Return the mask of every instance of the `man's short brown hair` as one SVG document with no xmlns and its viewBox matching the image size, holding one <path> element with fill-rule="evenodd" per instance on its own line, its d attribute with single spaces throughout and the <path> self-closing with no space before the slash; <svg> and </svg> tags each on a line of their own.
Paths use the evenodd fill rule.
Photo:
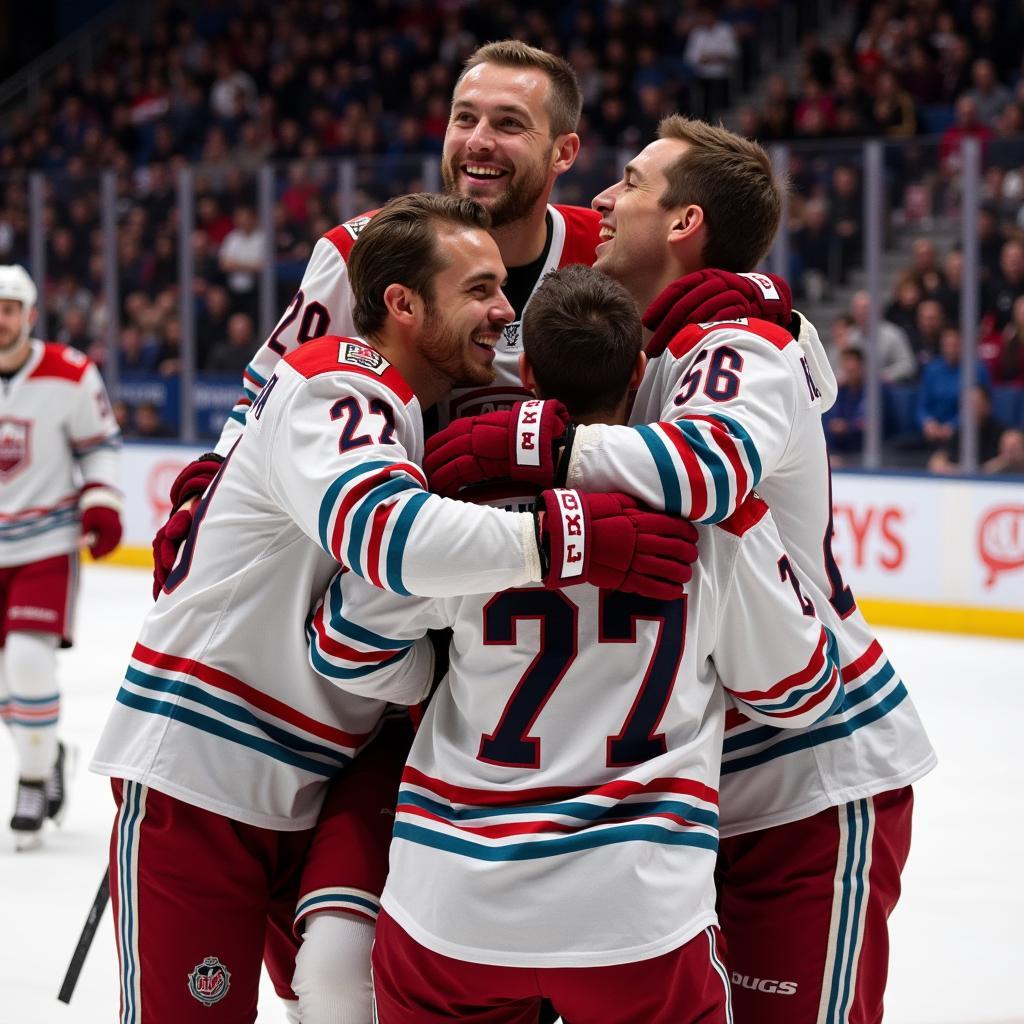
<svg viewBox="0 0 1024 1024">
<path fill-rule="evenodd" d="M 516 40 L 502 40 L 485 44 L 473 52 L 467 59 L 456 83 L 456 87 L 471 69 L 485 63 L 514 68 L 536 68 L 548 77 L 550 84 L 546 105 L 550 121 L 550 134 L 552 138 L 577 131 L 583 103 L 582 92 L 575 72 L 571 65 L 562 58 Z"/>
<path fill-rule="evenodd" d="M 642 326 L 636 305 L 621 285 L 588 266 L 572 265 L 546 275 L 531 298 L 523 316 L 524 351 L 532 367 L 540 397 L 560 399 L 576 417 L 613 412 L 626 393 L 642 344 Z"/>
<path fill-rule="evenodd" d="M 668 185 L 659 202 L 665 209 L 692 204 L 702 207 L 707 228 L 707 239 L 703 253 L 704 265 L 736 272 L 752 271 L 767 252 L 778 230 L 782 208 L 783 185 L 775 173 L 768 153 L 759 145 L 722 127 L 674 114 L 663 119 L 659 126 L 659 138 L 675 139 L 688 144 L 688 149 L 665 170 Z"/>
<path fill-rule="evenodd" d="M 443 229 L 478 228 L 484 230 L 490 227 L 490 218 L 485 208 L 472 199 L 452 194 L 415 193 L 389 200 L 369 221 L 361 231 L 347 261 L 347 268 L 353 294 L 353 321 L 360 336 L 371 336 L 381 329 L 388 316 L 383 292 L 393 283 L 401 284 L 422 295 L 429 308 L 433 302 L 433 278 L 449 266 L 437 245 L 437 233 Z"/>
</svg>

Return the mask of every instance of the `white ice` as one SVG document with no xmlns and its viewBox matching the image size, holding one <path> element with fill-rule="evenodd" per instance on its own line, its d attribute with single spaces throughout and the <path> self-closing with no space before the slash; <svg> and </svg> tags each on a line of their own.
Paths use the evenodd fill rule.
<svg viewBox="0 0 1024 1024">
<path fill-rule="evenodd" d="M 1021 724 L 1024 719 L 1024 643 L 885 629 L 879 632 L 890 657 L 908 683 L 940 756 L 940 767 L 917 785 L 913 847 L 900 902 L 892 919 L 892 946 L 886 1024 L 1020 1024 L 1024 1021 L 1024 889 L 1021 848 L 1024 837 L 1024 757 Z M 0 928 L 0 1024 L 99 1023 L 117 1018 L 116 954 L 108 909 L 69 1007 L 57 1002 L 56 993 L 103 871 L 113 807 L 107 780 L 89 774 L 84 767 L 120 682 L 139 623 L 149 603 L 149 576 L 141 571 L 90 566 L 84 571 L 76 647 L 62 655 L 63 735 L 80 749 L 79 768 L 71 784 L 71 804 L 62 829 L 49 828 L 42 849 L 16 854 L 5 824 L 14 787 L 14 761 L 8 737 L 0 743 Z M 285 1014 L 266 983 L 261 993 L 260 1020 L 283 1024 Z"/>
</svg>

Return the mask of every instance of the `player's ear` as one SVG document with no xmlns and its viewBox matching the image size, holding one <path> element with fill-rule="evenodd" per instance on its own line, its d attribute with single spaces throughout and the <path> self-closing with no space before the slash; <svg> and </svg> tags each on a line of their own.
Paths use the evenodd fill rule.
<svg viewBox="0 0 1024 1024">
<path fill-rule="evenodd" d="M 518 366 L 520 378 L 524 388 L 536 394 L 535 383 L 535 379 L 532 366 L 529 361 L 525 353 L 520 353 L 518 360 Z"/>
<path fill-rule="evenodd" d="M 416 292 L 407 286 L 399 283 L 393 283 L 388 285 L 383 294 L 383 299 L 389 315 L 395 319 L 401 325 L 409 327 L 414 326 L 421 311 L 422 301 Z"/>
<path fill-rule="evenodd" d="M 695 204 L 688 204 L 677 209 L 672 218 L 669 230 L 669 244 L 692 240 L 706 230 L 704 215 L 702 208 Z"/>
<path fill-rule="evenodd" d="M 30 329 L 35 325 L 38 318 L 39 312 L 38 306 L 32 306 L 28 315 L 28 325 Z"/>
<path fill-rule="evenodd" d="M 557 176 L 561 175 L 572 167 L 578 155 L 580 148 L 580 137 L 575 133 L 569 133 L 555 137 L 553 149 L 553 168 Z"/>
<path fill-rule="evenodd" d="M 642 381 L 647 362 L 647 357 L 644 351 L 639 351 L 637 358 L 631 374 L 629 385 L 629 390 L 634 391 L 638 389 Z"/>
</svg>

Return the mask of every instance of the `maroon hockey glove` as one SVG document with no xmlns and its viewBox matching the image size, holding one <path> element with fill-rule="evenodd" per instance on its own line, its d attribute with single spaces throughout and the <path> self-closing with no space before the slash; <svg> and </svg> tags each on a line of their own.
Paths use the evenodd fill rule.
<svg viewBox="0 0 1024 1024">
<path fill-rule="evenodd" d="M 154 583 L 153 592 L 154 600 L 158 596 L 164 583 L 176 560 L 178 549 L 191 528 L 192 520 L 191 502 L 202 495 L 224 462 L 223 458 L 215 453 L 206 453 L 183 468 L 173 482 L 170 491 L 172 512 L 168 520 L 159 530 L 153 540 Z M 187 508 L 178 507 L 187 503 Z"/>
<path fill-rule="evenodd" d="M 122 525 L 120 515 L 117 509 L 107 506 L 97 504 L 85 508 L 82 513 L 81 524 L 82 534 L 86 538 L 91 556 L 96 559 L 102 558 L 111 553 L 119 545 L 122 535 Z"/>
<path fill-rule="evenodd" d="M 507 479 L 532 483 L 540 487 L 549 487 L 558 483 L 559 460 L 565 449 L 570 446 L 573 432 L 568 412 L 562 402 L 534 400 L 515 403 L 510 409 L 456 420 L 427 441 L 423 465 L 434 493 L 455 497 L 461 488 L 492 479 Z"/>
<path fill-rule="evenodd" d="M 697 531 L 689 521 L 647 510 L 626 494 L 590 494 L 571 489 L 546 490 L 537 499 L 536 519 L 544 585 L 557 589 L 585 582 L 601 588 L 638 592 L 662 601 L 679 598 L 684 584 L 691 579 L 693 562 L 697 559 Z"/>
<path fill-rule="evenodd" d="M 649 359 L 659 355 L 686 325 L 750 317 L 767 320 L 788 328 L 792 315 L 792 296 L 788 283 L 774 274 L 735 274 L 722 270 L 709 268 L 683 276 L 672 283 L 659 294 L 644 313 L 643 325 L 654 332 L 646 350 Z"/>
</svg>

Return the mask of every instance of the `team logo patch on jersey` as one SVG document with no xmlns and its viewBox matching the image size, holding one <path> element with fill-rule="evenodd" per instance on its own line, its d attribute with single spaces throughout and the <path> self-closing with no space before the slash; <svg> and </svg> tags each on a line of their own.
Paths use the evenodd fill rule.
<svg viewBox="0 0 1024 1024">
<path fill-rule="evenodd" d="M 214 1005 L 225 997 L 230 987 L 230 973 L 224 964 L 215 956 L 208 956 L 194 968 L 188 977 L 189 990 L 195 999 L 208 1006 Z"/>
<path fill-rule="evenodd" d="M 370 347 L 350 342 L 343 342 L 340 347 L 339 356 L 339 362 L 359 367 L 379 375 L 383 374 L 390 364 L 376 351 Z"/>
<path fill-rule="evenodd" d="M 514 321 L 503 328 L 503 341 L 504 347 L 508 350 L 516 350 L 519 346 L 521 330 L 521 321 Z"/>
<path fill-rule="evenodd" d="M 371 218 L 367 216 L 361 216 L 353 219 L 347 222 L 343 223 L 342 227 L 350 234 L 353 239 L 357 239 L 362 230 L 369 222 Z"/>
<path fill-rule="evenodd" d="M 17 474 L 29 464 L 30 459 L 31 421 L 4 417 L 0 421 L 0 479 L 5 480 Z"/>
</svg>

